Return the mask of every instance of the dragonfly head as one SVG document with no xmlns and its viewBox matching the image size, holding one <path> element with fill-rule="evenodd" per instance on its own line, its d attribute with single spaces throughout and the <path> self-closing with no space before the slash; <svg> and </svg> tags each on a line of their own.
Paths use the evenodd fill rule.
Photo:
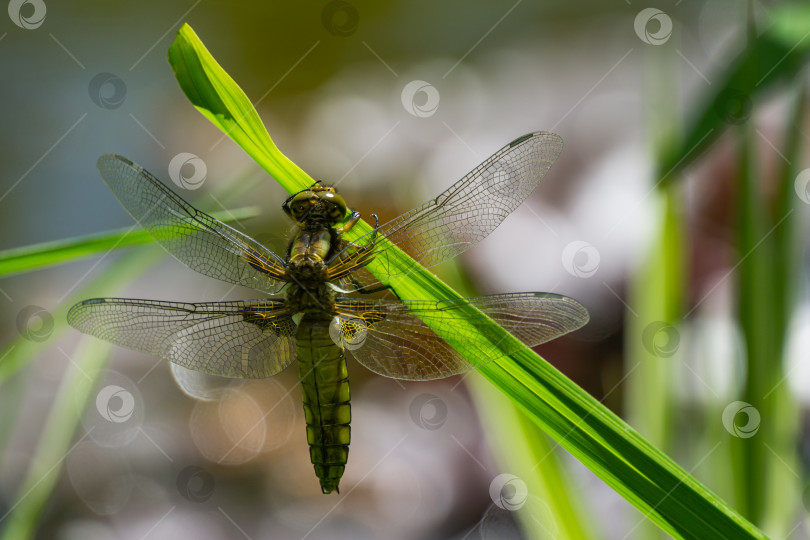
<svg viewBox="0 0 810 540">
<path fill-rule="evenodd" d="M 334 187 L 316 184 L 309 188 L 291 196 L 283 203 L 282 208 L 298 226 L 304 227 L 308 224 L 323 224 L 332 227 L 342 221 L 347 211 L 347 206 L 344 200 L 336 191 Z"/>
</svg>

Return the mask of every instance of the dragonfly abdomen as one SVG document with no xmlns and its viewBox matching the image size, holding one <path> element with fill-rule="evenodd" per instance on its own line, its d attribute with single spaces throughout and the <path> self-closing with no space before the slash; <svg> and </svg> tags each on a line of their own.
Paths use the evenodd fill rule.
<svg viewBox="0 0 810 540">
<path fill-rule="evenodd" d="M 300 321 L 297 336 L 297 346 L 308 442 L 311 460 L 324 494 L 337 489 L 347 461 L 350 438 L 350 393 L 344 351 L 331 340 L 329 333 L 331 317 L 325 314 L 308 314 Z"/>
</svg>

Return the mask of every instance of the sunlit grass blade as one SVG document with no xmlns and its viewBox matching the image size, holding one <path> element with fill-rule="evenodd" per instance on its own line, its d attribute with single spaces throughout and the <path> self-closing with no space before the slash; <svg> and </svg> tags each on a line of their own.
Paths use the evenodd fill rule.
<svg viewBox="0 0 810 540">
<path fill-rule="evenodd" d="M 519 353 L 503 358 L 481 368 L 480 372 L 549 435 L 665 531 L 679 538 L 764 538 L 763 534 L 741 517 L 671 460 L 638 435 L 633 429 L 532 351 L 525 349 Z M 246 99 L 233 99 L 235 83 L 222 70 L 188 27 L 183 26 L 169 55 L 183 89 L 198 109 L 239 143 L 243 140 L 247 153 L 268 153 L 255 158 L 264 166 L 287 161 L 273 145 L 255 143 L 249 136 L 258 129 L 249 123 L 259 118 Z M 473 351 L 497 349 L 501 346 L 517 346 L 516 338 L 497 325 L 491 324 L 482 332 L 470 323 L 483 315 L 472 307 L 459 311 L 456 322 L 462 329 L 453 335 L 438 333 L 463 355 L 470 356 Z M 399 297 L 417 300 L 455 299 L 461 297 L 428 271 L 422 269 L 405 276 L 394 285 Z M 307 187 L 305 178 L 284 170 L 274 172 L 268 168 L 279 183 L 291 192 Z M 388 262 L 402 268 L 413 268 L 415 263 L 399 250 L 390 248 Z M 362 222 L 350 232 L 360 234 L 370 231 L 368 224 Z M 182 65 L 177 62 L 178 50 L 184 55 Z M 226 101 L 234 103 L 235 108 L 223 107 Z M 463 341 L 456 336 L 477 336 Z M 368 268 L 372 273 L 376 270 L 373 262 Z M 217 94 L 221 88 L 225 95 Z"/>
<path fill-rule="evenodd" d="M 753 39 L 724 75 L 711 85 L 712 91 L 686 127 L 685 136 L 677 145 L 664 147 L 659 160 L 659 177 L 667 182 L 675 179 L 674 173 L 688 165 L 720 135 L 730 126 L 741 124 L 747 120 L 756 101 L 780 83 L 786 83 L 797 77 L 810 58 L 810 6 L 806 3 L 789 3 L 775 6 L 769 14 L 769 27 L 760 35 Z"/>
<path fill-rule="evenodd" d="M 4 516 L 0 516 L 0 525 L 3 529 L 2 538 L 6 540 L 15 540 L 33 538 L 40 516 L 49 499 L 63 468 L 64 462 L 70 452 L 83 439 L 73 442 L 75 429 L 96 385 L 96 380 L 86 374 L 100 372 L 106 364 L 111 345 L 97 339 L 85 337 L 75 352 L 76 365 L 71 367 L 62 381 L 44 428 L 42 437 L 31 460 L 31 465 L 15 500 Z"/>
<path fill-rule="evenodd" d="M 675 405 L 674 384 L 679 366 L 680 321 L 682 314 L 683 283 L 685 266 L 680 192 L 682 184 L 671 184 L 655 191 L 653 195 L 661 211 L 655 226 L 656 233 L 649 245 L 644 261 L 635 274 L 629 288 L 628 300 L 630 307 L 625 318 L 626 375 L 625 398 L 628 421 L 659 449 L 673 450 Z M 643 527 L 644 537 L 653 538 L 652 532 Z"/>
<path fill-rule="evenodd" d="M 519 353 L 495 361 L 478 370 L 558 443 L 666 532 L 678 538 L 764 538 L 764 535 L 669 458 L 640 436 L 628 425 L 531 350 L 525 349 Z M 411 275 L 396 288 L 402 297 L 457 298 L 458 294 L 426 270 Z M 496 324 L 474 339 L 462 342 L 455 336 L 441 335 L 463 355 L 475 350 L 509 346 L 514 337 Z M 478 315 L 471 311 L 457 323 L 462 324 Z"/>
<path fill-rule="evenodd" d="M 280 152 L 272 140 L 249 99 L 241 89 L 219 65 L 188 24 L 183 24 L 168 52 L 168 59 L 182 90 L 197 109 L 215 125 L 231 138 L 279 182 L 290 181 L 300 190 L 311 186 L 314 182 L 311 177 Z"/>
<path fill-rule="evenodd" d="M 137 227 L 130 227 L 72 238 L 48 242 L 0 251 L 0 278 L 19 273 L 46 268 L 58 264 L 62 264 L 127 247 L 155 242 L 154 238 L 146 231 Z M 252 218 L 260 214 L 259 207 L 251 206 L 227 211 L 211 212 L 212 216 L 226 223 Z"/>
</svg>

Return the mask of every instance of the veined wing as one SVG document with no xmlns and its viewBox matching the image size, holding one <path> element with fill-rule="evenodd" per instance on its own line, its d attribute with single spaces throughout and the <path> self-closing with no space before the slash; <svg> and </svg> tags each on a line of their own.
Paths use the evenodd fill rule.
<svg viewBox="0 0 810 540">
<path fill-rule="evenodd" d="M 295 341 L 296 325 L 292 320 L 284 302 L 264 300 L 202 303 L 198 304 L 115 298 L 95 298 L 73 305 L 67 316 L 70 325 L 85 333 L 124 347 L 163 358 L 186 368 L 217 376 L 245 378 L 264 378 L 277 374 L 290 364 L 296 355 Z"/>
<path fill-rule="evenodd" d="M 453 300 L 427 301 L 339 298 L 336 304 L 345 346 L 359 362 L 376 373 L 393 378 L 411 380 L 433 380 L 455 375 L 483 365 L 495 359 L 551 340 L 582 327 L 590 320 L 587 310 L 575 300 L 564 296 L 546 293 L 514 293 Z M 480 335 L 489 338 L 491 346 L 485 349 L 473 351 L 465 358 L 434 332 L 426 322 L 444 333 L 453 335 L 461 340 L 480 340 Z M 493 333 L 489 321 L 480 316 L 467 319 L 462 323 L 455 318 L 471 306 L 476 308 L 518 338 L 523 344 L 502 343 Z"/>
<path fill-rule="evenodd" d="M 422 266 L 429 267 L 454 257 L 487 236 L 532 193 L 562 151 L 562 139 L 554 133 L 538 132 L 520 137 L 508 144 L 434 199 L 381 226 L 378 232 L 377 244 L 373 249 L 373 256 L 380 265 L 375 270 L 376 278 L 357 273 L 364 287 L 380 281 L 387 282 L 395 276 L 406 274 L 414 270 L 412 263 L 405 268 L 395 266 L 388 255 L 393 244 L 400 247 Z M 361 266 L 363 261 L 369 258 L 371 247 L 375 242 L 373 233 L 368 233 L 337 254 L 329 261 L 331 274 L 341 277 Z"/>
<path fill-rule="evenodd" d="M 99 158 L 97 165 L 102 177 L 127 211 L 142 226 L 172 255 L 190 268 L 208 276 L 268 293 L 275 293 L 282 287 L 286 272 L 285 263 L 280 257 L 251 238 L 193 207 L 166 187 L 146 170 L 124 157 L 114 154 L 105 154 Z"/>
</svg>

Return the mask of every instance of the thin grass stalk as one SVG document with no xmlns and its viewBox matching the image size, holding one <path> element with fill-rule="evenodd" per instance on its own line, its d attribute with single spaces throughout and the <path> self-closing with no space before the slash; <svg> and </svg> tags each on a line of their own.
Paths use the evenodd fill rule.
<svg viewBox="0 0 810 540">
<path fill-rule="evenodd" d="M 528 496 L 523 507 L 516 511 L 516 516 L 528 538 L 590 539 L 599 538 L 587 517 L 586 501 L 578 497 L 572 480 L 561 459 L 560 450 L 538 427 L 505 396 L 486 380 L 475 374 L 466 379 L 472 392 L 478 413 L 482 420 L 488 443 L 498 463 L 500 472 L 517 476 L 528 488 Z"/>
</svg>

